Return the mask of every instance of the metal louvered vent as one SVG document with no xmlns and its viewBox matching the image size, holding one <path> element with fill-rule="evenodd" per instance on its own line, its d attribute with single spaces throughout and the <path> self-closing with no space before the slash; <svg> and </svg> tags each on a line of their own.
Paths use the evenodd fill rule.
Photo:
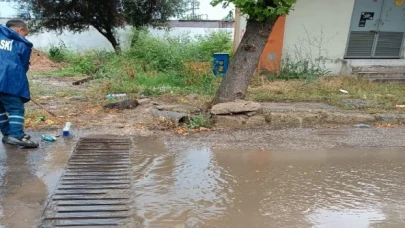
<svg viewBox="0 0 405 228">
<path fill-rule="evenodd" d="M 380 32 L 378 38 L 375 54 L 376 57 L 384 58 L 399 58 L 404 34 L 403 32 Z"/>
<path fill-rule="evenodd" d="M 374 42 L 375 34 L 370 32 L 361 32 L 355 31 L 350 33 L 350 36 L 347 50 L 346 57 L 359 58 L 371 58 L 372 56 L 372 51 Z"/>
</svg>

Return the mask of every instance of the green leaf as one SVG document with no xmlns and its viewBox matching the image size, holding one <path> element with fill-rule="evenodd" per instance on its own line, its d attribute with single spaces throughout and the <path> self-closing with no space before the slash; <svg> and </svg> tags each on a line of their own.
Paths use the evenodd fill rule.
<svg viewBox="0 0 405 228">
<path fill-rule="evenodd" d="M 262 22 L 271 19 L 277 19 L 280 15 L 288 14 L 292 7 L 296 2 L 298 0 L 274 0 L 269 3 L 263 0 L 212 0 L 210 5 L 216 6 L 221 3 L 223 6 L 227 6 L 232 3 L 238 8 L 241 13 L 248 16 L 251 19 L 256 20 Z"/>
<path fill-rule="evenodd" d="M 279 16 L 285 14 L 286 14 L 288 9 L 287 9 L 283 7 L 279 7 L 276 12 L 277 12 L 278 17 Z"/>
</svg>

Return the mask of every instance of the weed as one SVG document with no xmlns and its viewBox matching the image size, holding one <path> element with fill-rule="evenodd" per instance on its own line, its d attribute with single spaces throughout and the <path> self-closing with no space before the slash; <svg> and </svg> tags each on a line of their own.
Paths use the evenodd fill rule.
<svg viewBox="0 0 405 228">
<path fill-rule="evenodd" d="M 49 55 L 50 59 L 56 62 L 61 62 L 65 60 L 68 52 L 67 48 L 63 41 L 60 41 L 59 45 L 52 45 L 49 50 Z"/>
<path fill-rule="evenodd" d="M 47 120 L 47 114 L 46 112 L 42 110 L 34 109 L 27 108 L 25 112 L 25 127 L 33 127 Z"/>
<path fill-rule="evenodd" d="M 326 38 L 322 26 L 320 29 L 320 33 L 315 35 L 309 32 L 305 26 L 303 36 L 297 38 L 298 42 L 290 47 L 288 47 L 283 55 L 280 66 L 276 66 L 277 72 L 271 72 L 266 75 L 269 80 L 293 80 L 297 79 L 302 80 L 312 81 L 320 77 L 329 75 L 331 73 L 325 68 L 326 61 L 333 61 L 328 58 L 328 51 L 325 47 L 325 45 L 335 38 L 336 34 Z"/>
<path fill-rule="evenodd" d="M 200 35 L 196 37 L 197 43 L 196 48 L 199 55 L 199 59 L 202 61 L 209 61 L 213 58 L 212 57 L 215 52 L 219 53 L 223 52 L 224 53 L 228 53 L 232 56 L 232 50 L 233 46 L 232 41 L 231 34 L 226 32 L 213 32 L 204 35 Z"/>
<path fill-rule="evenodd" d="M 308 60 L 296 60 L 288 58 L 284 58 L 282 61 L 282 65 L 278 73 L 272 72 L 267 73 L 267 78 L 270 80 L 292 80 L 296 79 L 303 80 L 313 80 L 322 76 L 328 75 L 330 72 L 324 68 L 319 65 L 312 62 Z"/>
<path fill-rule="evenodd" d="M 230 34 L 225 32 L 214 32 L 204 35 L 200 35 L 193 38 L 188 35 L 169 36 L 168 33 L 162 37 L 155 37 L 145 30 L 135 31 L 133 37 L 137 37 L 133 41 L 129 54 L 148 66 L 149 68 L 160 71 L 183 70 L 186 62 L 211 62 L 214 52 L 224 52 L 231 53 L 232 47 L 232 40 Z"/>
<path fill-rule="evenodd" d="M 95 64 L 94 60 L 91 55 L 79 55 L 78 56 L 74 56 L 74 57 L 69 59 L 70 62 L 74 72 L 78 73 L 83 74 L 91 75 L 95 73 L 97 69 L 97 67 Z"/>
<path fill-rule="evenodd" d="M 207 128 L 211 128 L 213 125 L 213 123 L 209 115 L 200 113 L 202 114 L 200 114 L 196 116 L 191 118 L 191 119 L 187 125 L 188 128 L 193 129 L 201 128 L 202 127 Z"/>
<path fill-rule="evenodd" d="M 211 63 L 212 57 L 215 52 L 230 52 L 232 48 L 232 43 L 230 34 L 225 32 L 215 32 L 204 35 L 193 37 L 188 35 L 170 36 L 167 34 L 162 37 L 155 37 L 145 30 L 133 30 L 131 47 L 118 55 L 103 51 L 91 51 L 80 54 L 66 51 L 62 45 L 57 47 L 52 47 L 50 51 L 55 58 L 63 52 L 63 62 L 65 67 L 61 70 L 55 71 L 44 76 L 58 76 L 84 74 L 91 75 L 100 83 L 98 88 L 94 88 L 97 92 L 110 93 L 120 93 L 143 94 L 149 96 L 157 96 L 167 94 L 184 94 L 188 93 L 199 94 L 208 94 L 213 95 L 221 79 L 212 75 Z"/>
<path fill-rule="evenodd" d="M 376 110 L 382 111 L 395 109 L 395 104 L 405 104 L 405 98 L 402 84 L 394 83 L 381 83 L 371 82 L 366 79 L 351 77 L 336 76 L 338 77 L 327 76 L 321 77 L 311 82 L 307 82 L 302 80 L 276 81 L 265 81 L 263 85 L 250 86 L 248 93 L 248 99 L 251 100 L 267 102 L 269 101 L 278 102 L 276 101 L 285 102 L 323 102 L 332 105 L 338 106 L 347 109 L 351 109 L 358 108 L 341 101 L 348 100 L 357 100 L 365 102 L 368 104 L 363 110 L 369 112 L 369 111 L 376 112 Z M 338 90 L 343 89 L 349 91 L 349 94 L 343 94 Z"/>
<path fill-rule="evenodd" d="M 69 97 L 76 96 L 81 94 L 81 91 L 76 90 L 72 89 L 66 89 L 68 90 L 57 91 L 54 95 L 54 97 L 58 98 Z"/>
</svg>

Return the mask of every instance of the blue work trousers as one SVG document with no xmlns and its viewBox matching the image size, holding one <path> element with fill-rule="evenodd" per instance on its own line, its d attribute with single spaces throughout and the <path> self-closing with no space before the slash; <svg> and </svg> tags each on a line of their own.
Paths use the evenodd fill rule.
<svg viewBox="0 0 405 228">
<path fill-rule="evenodd" d="M 24 136 L 24 118 L 25 110 L 23 101 L 20 97 L 3 93 L 0 93 L 0 129 L 3 136 L 10 136 L 21 140 Z"/>
</svg>

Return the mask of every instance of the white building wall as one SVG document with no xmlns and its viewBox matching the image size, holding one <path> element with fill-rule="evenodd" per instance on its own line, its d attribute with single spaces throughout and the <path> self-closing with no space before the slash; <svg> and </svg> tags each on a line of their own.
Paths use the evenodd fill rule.
<svg viewBox="0 0 405 228">
<path fill-rule="evenodd" d="M 245 17 L 241 15 L 239 11 L 236 8 L 235 12 L 235 16 L 234 31 L 234 51 L 236 51 L 236 49 L 239 45 L 242 39 L 246 29 L 247 21 Z"/>
<path fill-rule="evenodd" d="M 353 9 L 355 0 L 298 0 L 290 14 L 286 17 L 285 34 L 283 44 L 283 58 L 292 58 L 296 60 L 309 60 L 315 64 L 319 64 L 324 68 L 334 74 L 347 74 L 352 72 L 345 66 L 343 58 L 345 54 L 350 28 Z M 242 16 L 240 19 L 239 26 L 235 28 L 235 39 L 240 40 L 236 43 L 239 44 L 241 37 L 236 35 L 244 30 L 246 25 L 246 18 Z"/>
<path fill-rule="evenodd" d="M 352 14 L 355 0 L 298 0 L 294 8 L 286 18 L 284 43 L 283 46 L 283 57 L 286 58 L 306 59 L 321 64 L 333 74 L 345 74 L 344 69 L 342 71 L 342 65 L 350 29 Z"/>
</svg>

